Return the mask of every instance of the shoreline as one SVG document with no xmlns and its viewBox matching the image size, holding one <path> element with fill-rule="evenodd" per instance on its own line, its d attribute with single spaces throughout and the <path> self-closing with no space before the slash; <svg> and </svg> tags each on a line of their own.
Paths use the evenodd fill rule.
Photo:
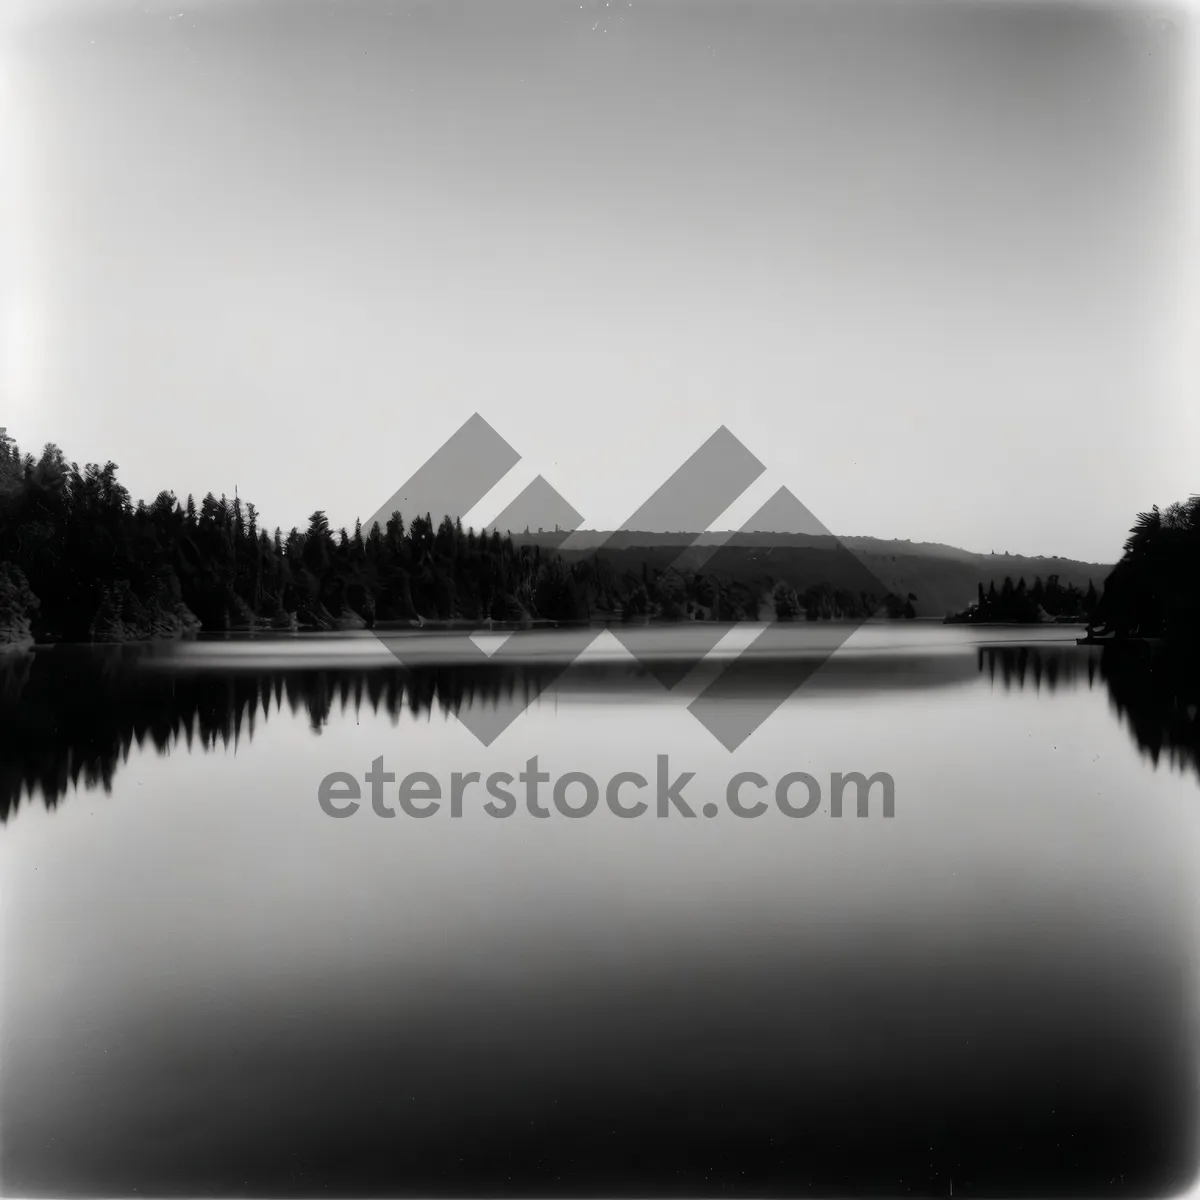
<svg viewBox="0 0 1200 1200">
<path fill-rule="evenodd" d="M 0 643 L 0 655 L 28 653 L 56 648 L 147 646 L 184 642 L 234 640 L 305 640 L 344 634 L 399 635 L 416 637 L 451 633 L 502 635 L 594 627 L 598 632 L 614 627 L 625 629 L 678 629 L 719 625 L 733 629 L 739 626 L 822 628 L 834 626 L 926 627 L 962 624 L 976 629 L 1062 629 L 1064 640 L 1085 626 L 1086 622 L 949 622 L 936 618 L 889 619 L 885 618 L 774 622 L 728 621 L 723 622 L 650 619 L 628 621 L 606 616 L 587 621 L 477 622 L 466 620 L 390 620 L 370 626 L 353 624 L 331 629 L 310 624 L 290 628 L 267 625 L 234 627 L 227 629 L 164 633 L 141 637 L 80 640 L 62 639 L 29 640 L 19 643 Z M 1142 641 L 1148 639 L 1120 639 L 1124 641 Z"/>
</svg>

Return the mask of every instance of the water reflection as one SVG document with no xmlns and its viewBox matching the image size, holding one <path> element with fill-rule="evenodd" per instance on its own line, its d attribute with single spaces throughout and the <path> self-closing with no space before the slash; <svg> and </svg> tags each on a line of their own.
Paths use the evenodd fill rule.
<svg viewBox="0 0 1200 1200">
<path fill-rule="evenodd" d="M 904 801 L 896 821 L 493 821 L 476 808 L 457 821 L 328 821 L 312 801 L 312 782 L 331 767 L 365 766 L 379 750 L 437 768 L 477 766 L 476 746 L 439 713 L 540 695 L 500 757 L 536 750 L 587 769 L 630 751 L 685 748 L 703 799 L 735 767 L 703 729 L 679 726 L 654 675 L 617 652 L 563 672 L 551 638 L 504 663 L 421 639 L 402 666 L 370 637 L 200 643 L 167 651 L 54 649 L 0 668 L 0 762 L 5 816 L 36 795 L 52 807 L 73 789 L 112 787 L 119 802 L 23 813 L 0 836 L 4 923 L 0 1191 L 22 1195 L 869 1195 L 1177 1195 L 1196 1169 L 1194 781 L 1138 763 L 1122 723 L 1151 755 L 1195 766 L 1188 672 L 1170 660 L 1029 638 L 929 627 L 868 631 L 823 665 L 742 762 L 773 777 L 794 766 L 878 766 L 896 773 Z M 766 687 L 814 650 L 808 633 L 795 654 L 751 656 Z M 252 755 L 203 754 L 258 738 Z"/>
<path fill-rule="evenodd" d="M 318 734 L 335 709 L 383 711 L 397 722 L 403 713 L 428 717 L 434 710 L 451 714 L 467 704 L 495 704 L 523 696 L 532 700 L 556 672 L 553 667 L 528 664 L 501 670 L 485 666 L 432 666 L 411 670 L 341 666 L 262 670 L 144 670 L 138 649 L 118 648 L 111 651 L 58 649 L 0 663 L 0 822 L 16 811 L 23 799 L 38 794 L 51 809 L 76 786 L 111 788 L 116 771 L 134 747 L 152 746 L 165 755 L 179 743 L 202 752 L 252 739 L 259 724 L 286 709 L 294 718 L 303 712 L 311 729 Z"/>
<path fill-rule="evenodd" d="M 553 652 L 516 659 L 475 661 L 440 650 L 398 666 L 388 654 L 349 653 L 346 641 L 310 644 L 284 641 L 268 647 L 209 642 L 200 654 L 155 653 L 140 647 L 66 648 L 0 659 L 0 823 L 30 797 L 39 796 L 50 809 L 75 787 L 110 789 L 116 772 L 136 746 L 167 754 L 181 744 L 190 751 L 232 747 L 284 709 L 318 734 L 335 711 L 385 713 L 393 722 L 461 712 L 465 707 L 544 703 L 560 695 L 581 695 L 632 704 L 664 696 L 652 677 L 654 668 L 627 658 L 576 663 L 568 671 Z M 1082 687 L 1107 687 L 1114 710 L 1156 767 L 1163 757 L 1174 769 L 1200 771 L 1200 665 L 1184 656 L 1142 645 L 1116 645 L 1100 648 L 1045 641 L 977 647 L 973 658 L 965 646 L 916 645 L 836 654 L 805 684 L 804 697 L 972 686 L 985 677 L 993 687 L 1054 692 Z M 748 655 L 751 685 L 775 687 L 781 675 L 805 676 L 798 658 Z"/>
<path fill-rule="evenodd" d="M 1200 772 L 1200 664 L 1194 655 L 1147 643 L 1125 643 L 1099 647 L 1070 647 L 1035 645 L 980 647 L 978 654 L 979 671 L 1006 689 L 1032 689 L 1052 693 L 1060 689 L 1106 686 L 1114 712 L 1130 731 L 1139 748 L 1157 768 L 1163 758 L 1175 770 Z"/>
</svg>

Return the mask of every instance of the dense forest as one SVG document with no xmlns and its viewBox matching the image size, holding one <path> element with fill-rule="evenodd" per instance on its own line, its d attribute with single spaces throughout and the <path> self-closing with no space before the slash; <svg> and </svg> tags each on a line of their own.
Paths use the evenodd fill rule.
<svg viewBox="0 0 1200 1200">
<path fill-rule="evenodd" d="M 881 609 L 891 616 L 913 616 L 912 597 L 889 596 L 860 568 L 853 587 L 817 582 L 801 589 L 768 574 L 730 579 L 718 570 L 622 569 L 598 553 L 569 561 L 540 545 L 517 544 L 497 531 L 479 533 L 445 517 L 436 526 L 430 515 L 393 513 L 384 527 L 332 530 L 323 511 L 314 511 L 305 529 L 266 531 L 253 504 L 208 493 L 199 504 L 164 490 L 151 503 L 132 501 L 112 462 L 80 468 L 50 443 L 38 458 L 21 454 L 14 440 L 0 435 L 0 640 L 118 641 L 252 627 L 331 629 L 374 626 L 378 621 L 565 622 L 605 615 L 625 619 L 806 619 L 863 618 Z"/>
<path fill-rule="evenodd" d="M 372 625 L 376 619 L 456 618 L 520 621 L 534 615 L 567 620 L 585 612 L 583 590 L 604 594 L 608 582 L 589 578 L 583 570 L 568 575 L 551 556 L 517 550 L 507 538 L 479 536 L 446 519 L 435 528 L 428 514 L 407 521 L 396 512 L 383 528 L 332 531 L 323 511 L 314 512 L 304 530 L 261 529 L 255 505 L 208 494 L 198 505 L 164 490 L 150 503 L 133 503 L 112 462 L 80 468 L 50 444 L 36 461 L 8 442 L 0 453 L 0 557 L 4 605 L 23 609 L 37 634 L 69 640 L 117 641 L 205 629 L 217 630 L 257 626 L 330 628 Z"/>
</svg>

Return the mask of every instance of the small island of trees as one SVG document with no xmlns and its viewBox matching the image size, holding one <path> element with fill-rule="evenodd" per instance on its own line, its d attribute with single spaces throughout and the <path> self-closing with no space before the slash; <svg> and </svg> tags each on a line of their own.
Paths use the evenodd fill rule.
<svg viewBox="0 0 1200 1200">
<path fill-rule="evenodd" d="M 947 619 L 951 623 L 1032 623 L 1053 622 L 1082 623 L 1094 611 L 1099 595 L 1091 581 L 1085 592 L 1074 585 L 1062 586 L 1057 575 L 1050 575 L 1045 583 L 1038 576 L 1030 588 L 1022 576 L 1015 585 L 1011 577 L 1006 577 L 998 590 L 994 581 L 986 589 L 979 583 L 977 600 L 964 611 Z"/>
</svg>

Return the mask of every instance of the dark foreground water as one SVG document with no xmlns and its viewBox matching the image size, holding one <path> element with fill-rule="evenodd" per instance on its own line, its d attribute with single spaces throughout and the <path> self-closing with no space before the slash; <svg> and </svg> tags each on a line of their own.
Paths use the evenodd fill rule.
<svg viewBox="0 0 1200 1200">
<path fill-rule="evenodd" d="M 732 754 L 687 711 L 699 674 L 666 691 L 662 664 L 687 653 L 687 631 L 647 631 L 662 653 L 649 672 L 604 638 L 582 664 L 562 674 L 554 634 L 531 634 L 488 661 L 453 637 L 412 639 L 397 659 L 369 635 L 206 642 L 153 652 L 54 649 L 0 665 L 0 876 L 3 946 L 0 1033 L 0 1185 L 6 1195 L 603 1195 L 1164 1195 L 1182 1191 L 1196 1175 L 1197 694 L 1193 676 L 1162 655 L 1075 647 L 1073 632 L 867 625 Z M 489 817 L 478 786 L 424 820 L 405 815 L 387 783 L 388 819 L 372 811 L 368 784 L 352 817 L 331 819 L 317 802 L 329 772 L 428 772 L 449 794 L 452 772 L 518 773 L 533 754 L 547 775 L 639 773 L 650 781 L 646 815 L 531 816 L 519 783 L 513 816 Z M 896 785 L 891 819 L 874 793 L 867 816 L 831 816 L 832 771 L 888 772 Z M 820 634 L 802 625 L 744 676 L 747 696 L 776 689 Z M 824 790 L 810 817 L 787 817 L 772 801 L 777 780 L 801 770 Z M 767 810 L 750 820 L 729 811 L 725 783 L 742 770 L 762 776 Z M 666 755 L 695 817 L 654 815 L 657 756 Z M 531 706 L 486 748 L 456 716 L 497 710 Z"/>
</svg>

